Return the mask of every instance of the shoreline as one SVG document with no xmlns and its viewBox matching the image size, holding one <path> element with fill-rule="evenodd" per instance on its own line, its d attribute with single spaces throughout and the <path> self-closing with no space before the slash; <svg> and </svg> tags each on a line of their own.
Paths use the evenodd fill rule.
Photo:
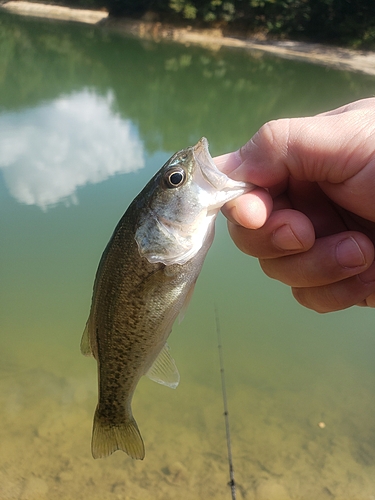
<svg viewBox="0 0 375 500">
<path fill-rule="evenodd" d="M 244 38 L 224 35 L 220 29 L 195 29 L 191 26 L 185 27 L 177 27 L 169 24 L 144 20 L 136 20 L 125 18 L 111 18 L 106 11 L 80 9 L 40 3 L 35 3 L 18 0 L 13 0 L 5 2 L 0 2 L 0 8 L 13 14 L 57 20 L 94 24 L 118 33 L 156 41 L 170 41 L 187 45 L 191 44 L 204 46 L 213 50 L 218 50 L 222 47 L 230 47 L 268 53 L 284 58 L 304 61 L 343 70 L 359 72 L 375 76 L 375 52 L 363 51 L 329 46 L 321 44 L 292 41 L 274 41 L 270 40 L 262 41 L 255 38 Z"/>
</svg>

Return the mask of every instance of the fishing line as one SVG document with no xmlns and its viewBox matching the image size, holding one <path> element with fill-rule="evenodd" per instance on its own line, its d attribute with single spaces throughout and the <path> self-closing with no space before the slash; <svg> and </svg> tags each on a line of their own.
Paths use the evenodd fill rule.
<svg viewBox="0 0 375 500">
<path fill-rule="evenodd" d="M 231 494 L 232 500 L 236 500 L 236 485 L 234 475 L 234 471 L 232 453 L 230 432 L 228 407 L 227 398 L 224 367 L 223 353 L 221 339 L 221 334 L 218 313 L 217 308 L 215 303 L 215 315 L 217 336 L 219 356 L 221 379 L 223 401 L 224 411 L 225 427 L 226 431 L 227 451 L 229 468 L 229 472 L 230 480 L 228 484 L 231 489 Z"/>
</svg>

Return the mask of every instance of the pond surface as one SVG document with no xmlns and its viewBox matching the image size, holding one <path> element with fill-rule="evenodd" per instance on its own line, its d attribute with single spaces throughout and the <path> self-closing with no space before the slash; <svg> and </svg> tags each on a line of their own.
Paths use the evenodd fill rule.
<svg viewBox="0 0 375 500">
<path fill-rule="evenodd" d="M 230 499 L 230 493 L 214 308 L 217 304 L 223 341 L 237 498 L 249 500 L 375 500 L 375 350 L 374 311 L 359 308 L 322 316 L 297 306 L 286 287 L 263 276 L 256 260 L 242 255 L 229 239 L 224 218 L 219 216 L 217 233 L 183 323 L 175 326 L 169 342 L 182 379 L 175 392 L 144 378 L 137 388 L 132 407 L 146 444 L 145 461 L 133 461 L 121 451 L 103 460 L 93 460 L 90 453 L 92 419 L 97 399 L 96 362 L 79 354 L 80 337 L 89 311 L 93 281 L 98 261 L 116 223 L 132 199 L 172 153 L 207 136 L 214 156 L 240 147 L 267 119 L 313 114 L 375 93 L 375 78 L 272 57 L 256 53 L 161 44 L 125 38 L 94 27 L 19 18 L 0 13 L 0 499 L 91 499 L 162 500 Z"/>
</svg>

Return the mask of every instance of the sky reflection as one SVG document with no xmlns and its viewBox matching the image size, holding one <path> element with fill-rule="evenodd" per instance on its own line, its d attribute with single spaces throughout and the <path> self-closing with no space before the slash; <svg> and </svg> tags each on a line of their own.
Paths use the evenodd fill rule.
<svg viewBox="0 0 375 500">
<path fill-rule="evenodd" d="M 110 92 L 105 96 L 95 94 L 91 89 L 84 90 L 60 97 L 53 101 L 34 108 L 0 115 L 0 165 L 6 186 L 11 194 L 18 202 L 30 205 L 36 205 L 43 209 L 62 201 L 68 204 L 77 203 L 76 189 L 89 183 L 98 183 L 116 174 L 136 171 L 144 166 L 144 147 L 137 130 L 130 120 L 123 120 L 119 114 L 113 111 L 114 96 Z"/>
</svg>

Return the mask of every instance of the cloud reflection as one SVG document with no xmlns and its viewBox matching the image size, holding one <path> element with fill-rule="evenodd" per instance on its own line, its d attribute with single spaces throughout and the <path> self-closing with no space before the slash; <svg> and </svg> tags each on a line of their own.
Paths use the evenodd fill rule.
<svg viewBox="0 0 375 500">
<path fill-rule="evenodd" d="M 86 89 L 67 96 L 61 96 L 52 102 L 33 109 L 0 115 L 0 164 L 6 184 L 12 196 L 22 203 L 30 205 L 36 205 L 44 209 L 63 200 L 76 203 L 76 189 L 88 183 L 98 183 L 115 174 L 136 171 L 144 166 L 143 145 L 131 121 L 122 119 L 112 108 L 114 98 L 112 93 L 100 96 Z"/>
</svg>

